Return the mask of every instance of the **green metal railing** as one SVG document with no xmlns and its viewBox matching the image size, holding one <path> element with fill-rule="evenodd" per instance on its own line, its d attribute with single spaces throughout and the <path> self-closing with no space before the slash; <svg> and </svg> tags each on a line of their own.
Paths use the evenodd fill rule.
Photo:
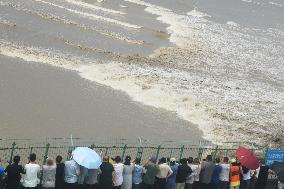
<svg viewBox="0 0 284 189">
<path fill-rule="evenodd" d="M 103 141 L 88 139 L 90 140 L 80 139 L 76 139 L 75 144 L 71 146 L 69 139 L 64 140 L 52 139 L 47 140 L 0 140 L 0 157 L 4 164 L 11 164 L 14 155 L 20 155 L 23 164 L 31 152 L 37 154 L 37 162 L 43 165 L 48 157 L 55 157 L 59 155 L 68 159 L 68 152 L 78 146 L 87 146 L 97 151 L 101 156 L 108 155 L 112 157 L 119 155 L 124 159 L 126 155 L 130 155 L 133 158 L 141 158 L 143 162 L 151 156 L 155 156 L 157 159 L 161 157 L 174 157 L 178 159 L 192 157 L 201 159 L 210 154 L 214 158 L 224 156 L 233 157 L 236 149 L 239 145 L 246 146 L 259 153 L 263 158 L 267 148 L 256 147 L 252 147 L 245 144 L 229 145 L 215 146 L 217 145 L 193 145 L 189 143 L 168 142 L 150 143 L 125 140 L 101 142 Z"/>
<path fill-rule="evenodd" d="M 133 140 L 117 139 L 113 140 L 103 139 L 104 140 L 96 139 L 81 139 L 79 138 L 71 139 L 75 141 L 70 142 L 70 138 L 54 138 L 52 139 L 40 140 L 31 139 L 22 140 L 0 139 L 0 156 L 3 166 L 5 166 L 12 163 L 13 157 L 16 155 L 20 155 L 22 160 L 22 164 L 26 163 L 25 157 L 27 158 L 31 153 L 35 153 L 37 156 L 37 163 L 41 164 L 45 164 L 48 157 L 52 157 L 54 158 L 58 155 L 60 155 L 69 159 L 70 151 L 79 146 L 85 146 L 95 150 L 102 156 L 107 155 L 113 157 L 118 155 L 122 157 L 122 159 L 129 155 L 133 158 L 141 158 L 142 162 L 147 160 L 151 156 L 155 156 L 157 159 L 163 157 L 169 158 L 174 157 L 178 159 L 191 157 L 196 158 L 203 159 L 209 154 L 213 156 L 213 158 L 226 156 L 229 157 L 234 157 L 235 151 L 239 146 L 244 146 L 249 148 L 255 152 L 260 157 L 264 158 L 268 148 L 268 146 L 260 147 L 256 147 L 247 143 L 232 143 L 221 145 L 216 145 L 206 142 L 200 142 L 197 144 L 192 144 L 189 142 L 173 142 L 165 141 L 153 142 L 146 140 Z"/>
</svg>

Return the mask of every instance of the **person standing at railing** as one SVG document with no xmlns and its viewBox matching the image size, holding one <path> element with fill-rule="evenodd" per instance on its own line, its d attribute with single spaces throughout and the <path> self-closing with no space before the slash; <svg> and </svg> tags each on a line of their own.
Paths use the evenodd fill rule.
<svg viewBox="0 0 284 189">
<path fill-rule="evenodd" d="M 99 170 L 97 169 L 88 169 L 88 171 L 85 181 L 85 189 L 98 189 L 98 176 Z"/>
<path fill-rule="evenodd" d="M 136 158 L 134 162 L 134 167 L 133 171 L 132 182 L 133 184 L 132 189 L 140 189 L 141 184 L 142 182 L 143 166 L 141 166 L 141 160 L 140 158 Z"/>
<path fill-rule="evenodd" d="M 259 171 L 257 175 L 257 180 L 256 184 L 255 189 L 265 189 L 266 187 L 267 182 L 268 178 L 269 171 L 269 167 L 265 164 L 265 160 L 263 159 L 261 159 L 260 162 L 260 166 Z"/>
<path fill-rule="evenodd" d="M 242 173 L 241 182 L 240 189 L 249 189 L 251 178 L 251 170 L 247 168 L 244 166 L 242 166 Z"/>
<path fill-rule="evenodd" d="M 63 162 L 62 164 L 62 158 L 63 160 L 62 156 L 58 155 L 56 158 L 56 165 L 57 163 L 56 172 L 55 188 L 56 189 L 64 189 L 64 170 L 65 166 Z"/>
<path fill-rule="evenodd" d="M 80 166 L 80 173 L 78 177 L 78 182 L 77 189 L 84 189 L 85 185 L 85 181 L 88 174 L 88 169 L 80 165 L 79 168 Z"/>
<path fill-rule="evenodd" d="M 40 172 L 41 170 L 39 165 L 36 162 L 36 154 L 32 153 L 29 158 L 29 163 L 25 165 L 25 174 L 23 176 L 23 182 L 22 184 L 24 188 L 28 188 L 32 189 L 32 188 L 36 189 L 38 184 L 40 183 L 40 178 L 39 180 Z"/>
<path fill-rule="evenodd" d="M 115 171 L 113 166 L 110 162 L 109 164 L 109 156 L 105 156 L 103 159 L 103 162 L 100 167 L 99 185 L 99 188 L 102 189 L 112 189 L 114 185 L 115 175 Z"/>
<path fill-rule="evenodd" d="M 222 168 L 222 170 L 220 175 L 220 179 L 221 183 L 220 189 L 228 189 L 229 187 L 229 183 L 230 177 L 229 179 L 230 173 L 230 168 L 229 159 L 228 157 L 224 157 L 223 160 L 224 161 L 220 164 Z"/>
<path fill-rule="evenodd" d="M 194 182 L 195 168 L 196 168 L 194 164 L 193 163 L 193 157 L 189 157 L 187 160 L 188 166 L 191 168 L 192 172 L 191 174 L 187 176 L 185 184 L 185 189 L 192 189 L 193 187 Z"/>
<path fill-rule="evenodd" d="M 242 171 L 239 163 L 235 161 L 237 160 L 235 159 L 233 159 L 231 164 L 230 173 L 230 189 L 239 189 L 240 185 L 240 178 Z"/>
<path fill-rule="evenodd" d="M 188 162 L 186 158 L 184 158 L 180 160 L 180 165 L 178 167 L 176 179 L 176 184 L 175 189 L 184 189 L 186 185 L 186 181 L 188 177 L 192 174 L 192 170 L 190 166 L 189 167 Z M 188 185 L 187 185 L 189 189 L 193 189 L 192 188 L 193 181 L 192 184 Z"/>
<path fill-rule="evenodd" d="M 220 175 L 222 171 L 222 168 L 220 164 L 220 158 L 216 158 L 215 161 L 215 166 L 212 178 L 212 188 L 215 189 L 220 189 L 221 185 Z"/>
<path fill-rule="evenodd" d="M 114 189 L 120 189 L 122 185 L 123 181 L 123 172 L 124 166 L 121 162 L 121 158 L 120 156 L 116 156 L 113 160 L 114 161 L 113 165 L 115 172 L 114 185 Z"/>
<path fill-rule="evenodd" d="M 6 183 L 6 189 L 18 189 L 20 185 L 21 175 L 25 173 L 25 171 L 22 165 L 19 165 L 20 160 L 20 156 L 15 156 L 13 159 L 14 164 L 9 165 L 6 167 L 5 172 L 7 174 Z"/>
<path fill-rule="evenodd" d="M 193 173 L 192 174 L 194 179 L 193 188 L 194 189 L 200 189 L 199 176 L 200 178 L 201 167 L 199 158 L 195 158 L 193 164 L 192 169 Z"/>
<path fill-rule="evenodd" d="M 1 166 L 1 163 L 2 161 L 0 157 L 0 189 L 1 189 L 5 187 L 5 171 L 3 166 Z"/>
<path fill-rule="evenodd" d="M 176 176 L 177 174 L 178 168 L 178 164 L 176 163 L 176 159 L 174 158 L 170 158 L 170 167 L 173 172 L 173 173 L 167 180 L 167 182 L 166 189 L 174 189 L 175 187 Z"/>
<path fill-rule="evenodd" d="M 208 155 L 206 159 L 206 161 L 202 162 L 201 166 L 200 179 L 200 188 L 203 189 L 212 189 L 211 185 L 211 181 L 215 166 L 215 164 L 213 162 L 212 156 L 210 155 Z"/>
<path fill-rule="evenodd" d="M 156 158 L 154 157 L 150 157 L 148 161 L 144 166 L 146 172 L 145 173 L 142 180 L 142 189 L 152 189 L 154 188 L 155 178 L 159 171 L 159 168 L 157 164 L 156 166 Z"/>
<path fill-rule="evenodd" d="M 56 171 L 56 165 L 52 158 L 48 158 L 46 162 L 46 165 L 43 165 L 42 176 L 42 189 L 54 189 L 55 187 Z"/>
<path fill-rule="evenodd" d="M 159 166 L 159 171 L 157 175 L 156 176 L 155 189 L 164 189 L 166 188 L 166 184 L 167 180 L 172 174 L 173 172 L 170 167 L 167 163 L 166 159 L 167 158 L 163 157 L 160 159 Z"/>
<path fill-rule="evenodd" d="M 78 189 L 78 177 L 80 174 L 80 168 L 78 164 L 72 159 L 64 162 L 65 165 L 64 174 L 65 185 L 66 189 Z"/>
<path fill-rule="evenodd" d="M 123 175 L 123 180 L 122 189 L 132 189 L 132 174 L 134 169 L 134 165 L 131 162 L 131 158 L 130 156 L 126 156 L 124 164 Z"/>
</svg>

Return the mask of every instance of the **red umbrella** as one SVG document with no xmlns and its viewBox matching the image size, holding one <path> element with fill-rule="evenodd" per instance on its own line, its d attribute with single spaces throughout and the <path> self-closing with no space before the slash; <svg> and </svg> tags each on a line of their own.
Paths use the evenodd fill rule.
<svg viewBox="0 0 284 189">
<path fill-rule="evenodd" d="M 259 163 L 257 158 L 253 152 L 248 149 L 244 147 L 239 147 L 236 151 L 236 156 L 241 164 L 247 168 L 250 169 L 254 170 L 258 168 L 259 167 Z"/>
</svg>

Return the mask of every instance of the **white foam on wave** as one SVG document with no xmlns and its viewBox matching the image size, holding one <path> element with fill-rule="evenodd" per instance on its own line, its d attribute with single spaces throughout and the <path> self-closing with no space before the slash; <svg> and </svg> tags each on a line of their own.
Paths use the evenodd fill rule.
<svg viewBox="0 0 284 189">
<path fill-rule="evenodd" d="M 50 49 L 45 49 L 34 47 L 29 47 L 21 45 L 17 45 L 0 39 L 0 54 L 6 56 L 14 58 L 19 58 L 25 61 L 30 62 L 36 62 L 53 65 L 54 66 L 61 67 L 65 69 L 74 70 L 78 70 L 78 67 L 80 63 L 80 59 L 71 59 L 69 55 L 63 54 L 59 52 L 55 52 Z"/>
<path fill-rule="evenodd" d="M 226 23 L 228 23 L 226 24 L 234 27 L 238 27 L 240 25 L 235 22 L 231 21 L 227 21 Z"/>
<path fill-rule="evenodd" d="M 240 0 L 247 3 L 252 3 L 254 1 L 250 0 Z"/>
<path fill-rule="evenodd" d="M 269 4 L 271 4 L 271 5 L 279 7 L 283 7 L 283 5 L 275 2 L 270 1 Z"/>
<path fill-rule="evenodd" d="M 66 0 L 64 1 L 81 7 L 88 8 L 92 10 L 98 10 L 103 11 L 108 13 L 119 14 L 120 14 L 124 15 L 128 13 L 126 13 L 119 11 L 111 9 L 104 8 L 102 7 L 87 3 L 84 2 L 79 0 L 80 1 L 74 0 Z"/>
<path fill-rule="evenodd" d="M 0 26 L 2 24 L 3 25 L 11 27 L 15 27 L 16 25 L 16 23 L 1 17 L 0 18 Z"/>
<path fill-rule="evenodd" d="M 158 15 L 158 20 L 169 25 L 167 29 L 171 35 L 170 40 L 181 48 L 167 56 L 168 51 L 157 55 L 157 57 L 166 55 L 165 61 L 172 59 L 173 63 L 172 67 L 178 67 L 182 70 L 188 70 L 188 74 L 183 74 L 187 79 L 188 83 L 183 83 L 181 78 L 176 75 L 169 79 L 159 75 L 152 75 L 160 82 L 166 80 L 163 90 L 172 84 L 171 91 L 177 91 L 182 94 L 188 94 L 198 100 L 199 108 L 203 107 L 205 112 L 201 119 L 209 121 L 207 126 L 200 124 L 196 122 L 205 133 L 206 137 L 211 139 L 216 137 L 220 139 L 219 141 L 232 139 L 225 137 L 227 132 L 237 132 L 240 134 L 232 137 L 236 140 L 240 139 L 249 140 L 248 130 L 252 133 L 258 133 L 253 142 L 262 143 L 268 132 L 264 130 L 269 130 L 271 134 L 275 133 L 279 127 L 283 126 L 284 121 L 282 116 L 277 113 L 272 115 L 268 112 L 283 112 L 284 93 L 276 88 L 282 86 L 281 83 L 284 79 L 281 73 L 284 69 L 283 65 L 284 55 L 282 32 L 280 34 L 274 33 L 268 36 L 266 31 L 255 31 L 251 29 L 242 27 L 235 23 L 229 21 L 225 24 L 218 24 L 200 17 L 176 14 L 172 10 L 139 0 L 124 0 L 146 7 L 145 11 L 153 14 Z M 174 106 L 177 113 L 187 120 L 192 121 L 190 117 L 183 116 L 188 110 Z M 186 53 L 187 49 L 190 49 L 197 54 L 191 52 Z M 263 112 L 261 107 L 265 107 L 267 111 Z M 173 97 L 167 101 L 175 101 Z M 215 132 L 207 132 L 213 128 Z M 158 107 L 164 106 L 162 102 Z M 168 74 L 173 74 L 169 69 Z M 183 91 L 180 88 L 188 89 Z M 143 71 L 139 74 L 143 75 Z M 269 129 L 265 126 L 269 125 Z M 198 83 L 193 85 L 194 82 Z"/>
<path fill-rule="evenodd" d="M 194 9 L 191 11 L 187 13 L 187 15 L 201 18 L 206 17 L 211 17 L 211 16 L 203 12 L 199 11 L 195 8 L 196 9 Z"/>
<path fill-rule="evenodd" d="M 77 21 L 67 19 L 66 17 L 62 17 L 49 13 L 45 13 L 41 11 L 33 10 L 31 10 L 15 4 L 0 2 L 0 6 L 5 6 L 12 7 L 19 11 L 24 11 L 24 12 L 38 16 L 44 19 L 47 19 L 66 24 L 72 25 L 86 30 L 90 30 L 96 32 L 100 34 L 108 37 L 126 42 L 130 44 L 142 45 L 144 42 L 143 40 L 139 40 L 126 36 L 125 36 L 120 33 L 118 33 L 101 29 L 98 29 L 98 28 L 94 26 L 90 26 L 85 24 L 76 22 Z M 14 23 L 4 19 L 4 20 L 0 18 L 0 24 L 3 24 L 9 26 L 16 26 L 16 23 Z"/>
<path fill-rule="evenodd" d="M 66 11 L 80 15 L 84 17 L 98 21 L 101 21 L 110 23 L 126 27 L 135 29 L 139 29 L 143 27 L 137 25 L 131 24 L 117 20 L 101 16 L 80 11 L 73 9 L 67 8 L 63 6 L 49 2 L 42 0 L 34 0 L 34 1 L 49 5 L 62 9 Z"/>
<path fill-rule="evenodd" d="M 178 75 L 184 79 L 185 73 L 172 69 L 170 75 L 168 71 L 161 68 L 156 68 L 153 70 L 146 67 L 134 65 L 126 65 L 122 63 L 115 62 L 111 62 L 106 64 L 92 65 L 84 65 L 79 68 L 80 75 L 84 78 L 113 88 L 119 90 L 126 92 L 133 100 L 154 107 L 166 109 L 166 110 L 176 112 L 181 118 L 197 124 L 204 131 L 205 138 L 216 141 L 210 133 L 213 127 L 207 127 L 210 123 L 208 117 L 207 119 L 205 110 L 197 107 L 198 104 L 196 99 L 190 94 L 186 94 L 176 90 L 174 86 L 164 87 L 168 84 L 161 80 L 156 82 L 152 77 L 153 74 L 166 78 L 170 80 L 172 75 Z"/>
</svg>

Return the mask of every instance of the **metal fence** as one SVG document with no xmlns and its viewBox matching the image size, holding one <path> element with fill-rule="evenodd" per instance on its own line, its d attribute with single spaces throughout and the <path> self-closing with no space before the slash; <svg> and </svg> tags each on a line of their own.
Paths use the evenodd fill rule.
<svg viewBox="0 0 284 189">
<path fill-rule="evenodd" d="M 185 141 L 176 142 L 170 141 L 151 141 L 144 139 L 129 140 L 123 139 L 92 139 L 72 138 L 74 139 L 66 138 L 51 138 L 47 139 L 7 139 L 0 140 L 0 157 L 2 160 L 2 164 L 6 165 L 12 162 L 13 156 L 20 155 L 23 163 L 26 163 L 29 154 L 34 153 L 37 155 L 37 161 L 39 164 L 43 164 L 48 156 L 54 158 L 58 155 L 60 155 L 66 159 L 68 158 L 68 152 L 78 146 L 85 146 L 93 149 L 102 156 L 107 155 L 113 157 L 118 155 L 123 158 L 127 155 L 129 155 L 133 158 L 139 157 L 144 161 L 151 156 L 155 156 L 156 158 L 165 157 L 174 157 L 177 159 L 192 157 L 202 159 L 210 154 L 214 157 L 222 157 L 226 156 L 230 157 L 234 157 L 235 150 L 239 146 L 245 146 L 256 152 L 260 157 L 264 157 L 265 155 L 266 148 L 262 147 L 254 147 L 253 145 L 246 143 L 227 143 L 221 146 L 215 145 L 205 141 L 198 141 L 196 145 Z"/>
</svg>

